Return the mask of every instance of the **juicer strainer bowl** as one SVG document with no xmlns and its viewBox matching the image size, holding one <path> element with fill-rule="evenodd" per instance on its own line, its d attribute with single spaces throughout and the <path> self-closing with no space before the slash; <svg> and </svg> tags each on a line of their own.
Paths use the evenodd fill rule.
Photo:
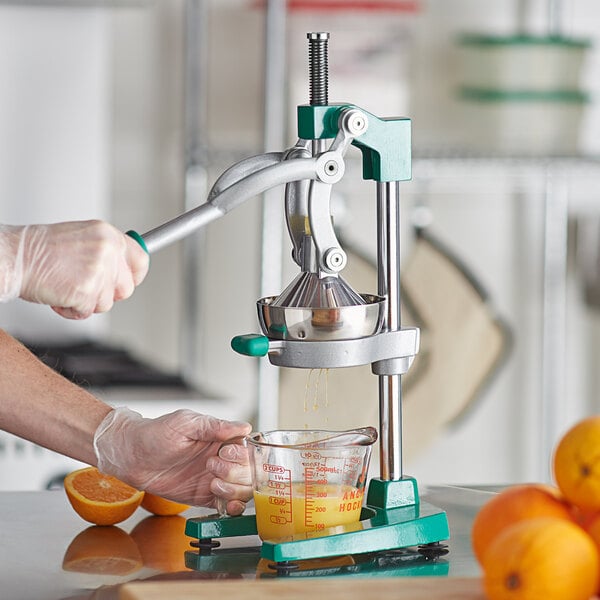
<svg viewBox="0 0 600 600">
<path fill-rule="evenodd" d="M 375 295 L 361 294 L 364 304 L 348 306 L 330 307 L 293 307 L 273 306 L 276 296 L 261 298 L 257 303 L 259 321 L 263 332 L 268 338 L 286 340 L 317 341 L 346 340 L 370 336 L 379 332 L 383 323 L 385 307 L 385 299 Z"/>
</svg>

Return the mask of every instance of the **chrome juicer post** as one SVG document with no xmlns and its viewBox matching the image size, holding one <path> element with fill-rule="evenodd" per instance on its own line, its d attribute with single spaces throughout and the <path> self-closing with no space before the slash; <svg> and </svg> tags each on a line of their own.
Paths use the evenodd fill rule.
<svg viewBox="0 0 600 600">
<path fill-rule="evenodd" d="M 383 327 L 383 331 L 401 331 L 400 266 L 400 202 L 398 182 L 377 183 L 378 261 L 378 294 L 388 299 Z M 394 358 L 373 363 L 373 372 L 379 373 L 380 466 L 381 480 L 401 480 L 403 474 L 402 455 L 402 400 L 401 375 L 411 366 L 400 358 Z"/>
</svg>

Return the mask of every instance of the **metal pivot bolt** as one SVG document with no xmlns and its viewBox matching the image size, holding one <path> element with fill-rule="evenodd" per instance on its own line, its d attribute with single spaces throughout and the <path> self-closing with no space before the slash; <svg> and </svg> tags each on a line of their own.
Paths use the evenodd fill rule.
<svg viewBox="0 0 600 600">
<path fill-rule="evenodd" d="M 324 106 L 328 105 L 328 47 L 329 33 L 325 32 L 312 32 L 307 34 L 309 42 L 309 75 L 310 97 L 310 105 L 315 106 Z"/>
<path fill-rule="evenodd" d="M 327 267 L 333 272 L 337 272 L 342 270 L 346 265 L 347 261 L 347 257 L 345 253 L 341 248 L 331 248 L 325 251 L 324 260 Z"/>
<path fill-rule="evenodd" d="M 369 124 L 367 115 L 357 109 L 351 109 L 343 112 L 340 119 L 340 123 L 341 127 L 348 131 L 353 136 L 359 136 L 363 134 L 367 131 Z"/>
<path fill-rule="evenodd" d="M 336 161 L 330 160 L 325 165 L 325 170 L 328 175 L 336 175 L 338 171 L 338 164 Z"/>
</svg>

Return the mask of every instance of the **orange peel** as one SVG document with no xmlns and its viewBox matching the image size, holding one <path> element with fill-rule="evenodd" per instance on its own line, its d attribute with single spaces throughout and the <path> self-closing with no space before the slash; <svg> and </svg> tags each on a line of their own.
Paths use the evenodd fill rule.
<svg viewBox="0 0 600 600">
<path fill-rule="evenodd" d="M 190 505 L 175 502 L 154 494 L 146 492 L 141 504 L 142 508 L 155 515 L 160 516 L 171 516 L 179 514 L 190 508 Z"/>
</svg>

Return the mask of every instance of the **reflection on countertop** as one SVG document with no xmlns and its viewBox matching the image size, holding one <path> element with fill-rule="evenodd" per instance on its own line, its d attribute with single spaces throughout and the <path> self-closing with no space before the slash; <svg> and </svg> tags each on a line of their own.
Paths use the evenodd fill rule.
<svg viewBox="0 0 600 600">
<path fill-rule="evenodd" d="M 176 517 L 154 517 L 141 508 L 123 523 L 108 528 L 90 526 L 71 509 L 63 490 L 38 492 L 0 492 L 0 510 L 4 543 L 0 550 L 0 577 L 3 584 L 3 596 L 12 600 L 77 600 L 118 598 L 118 587 L 128 581 L 234 579 L 253 579 L 264 576 L 272 576 L 260 561 L 258 537 L 252 536 L 223 539 L 221 548 L 213 553 L 216 561 L 197 561 L 197 552 L 189 547 L 190 538 L 184 535 L 185 518 L 210 514 L 208 509 L 193 508 Z M 316 574 L 348 577 L 399 576 L 410 574 L 459 578 L 480 576 L 480 570 L 471 552 L 470 533 L 472 521 L 477 511 L 493 494 L 496 489 L 450 486 L 422 486 L 421 495 L 423 500 L 446 510 L 450 526 L 449 553 L 437 562 L 423 565 L 408 559 L 408 565 L 421 571 L 407 571 L 398 555 L 390 557 L 339 557 L 322 563 L 319 571 L 310 564 L 299 576 Z"/>
</svg>

